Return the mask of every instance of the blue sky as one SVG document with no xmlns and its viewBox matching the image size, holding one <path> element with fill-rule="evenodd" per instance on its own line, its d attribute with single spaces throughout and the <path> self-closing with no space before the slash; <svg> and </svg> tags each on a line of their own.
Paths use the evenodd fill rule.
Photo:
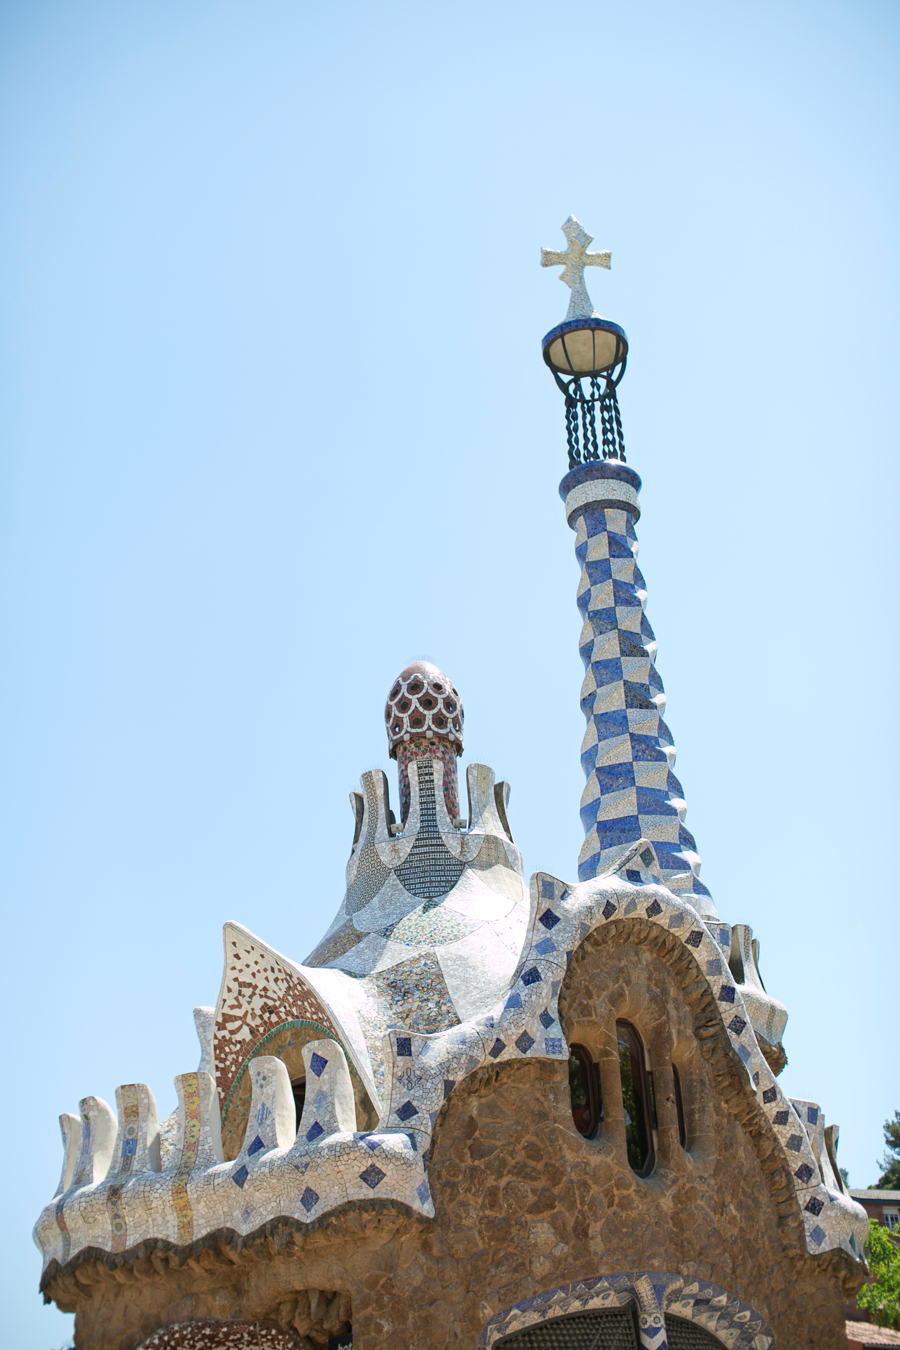
<svg viewBox="0 0 900 1350">
<path fill-rule="evenodd" d="M 858 1187 L 876 1178 L 883 1119 L 899 1107 L 896 993 L 896 586 L 898 9 L 881 3 L 478 4 L 16 2 L 0 6 L 2 375 L 3 836 L 9 1054 L 5 1085 L 4 1324 L 20 1350 L 50 1350 L 67 1342 L 72 1320 L 40 1306 L 30 1227 L 58 1180 L 58 1113 L 126 1081 L 148 1081 L 164 1114 L 174 1106 L 173 1076 L 196 1063 L 191 1007 L 217 999 L 223 920 L 234 917 L 297 960 L 311 951 L 340 902 L 352 824 L 346 798 L 362 769 L 388 765 L 381 708 L 395 673 L 419 654 L 446 668 L 466 703 L 466 761 L 484 760 L 512 783 L 511 822 L 527 864 L 574 880 L 580 837 L 577 569 L 556 488 L 566 466 L 562 402 L 540 358 L 540 336 L 563 318 L 569 293 L 537 261 L 571 211 L 612 255 L 612 271 L 588 274 L 596 306 L 627 329 L 632 351 L 620 398 L 629 463 L 644 477 L 641 556 L 688 815 L 721 916 L 754 926 L 768 989 L 788 1005 L 786 1084 L 842 1125 L 840 1158 Z"/>
</svg>

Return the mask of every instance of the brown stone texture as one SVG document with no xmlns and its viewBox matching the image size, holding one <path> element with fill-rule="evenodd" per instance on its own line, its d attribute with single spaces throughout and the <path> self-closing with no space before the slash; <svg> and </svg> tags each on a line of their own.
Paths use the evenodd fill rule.
<svg viewBox="0 0 900 1350">
<path fill-rule="evenodd" d="M 838 1252 L 814 1258 L 807 1253 L 791 1175 L 750 1090 L 704 982 L 681 945 L 643 921 L 622 921 L 589 937 L 574 958 L 559 1000 L 565 1034 L 588 1048 L 599 1064 L 605 1117 L 595 1140 L 585 1140 L 573 1126 L 565 1063 L 523 1060 L 478 1071 L 451 1093 L 436 1127 L 430 1176 L 437 1211 L 432 1222 L 382 1202 L 350 1206 L 303 1230 L 286 1222 L 249 1241 L 222 1234 L 187 1252 L 144 1252 L 117 1267 L 90 1260 L 52 1278 L 48 1293 L 67 1309 L 77 1309 L 75 1345 L 93 1350 L 132 1350 L 160 1326 L 195 1318 L 269 1319 L 305 1345 L 319 1347 L 351 1321 L 355 1350 L 476 1348 L 482 1326 L 493 1314 L 530 1295 L 583 1277 L 626 1271 L 659 1271 L 703 1278 L 742 1298 L 772 1325 L 778 1350 L 845 1350 L 843 1300 L 861 1281 L 860 1267 Z M 630 1020 L 644 1039 L 654 1074 L 659 1125 L 656 1168 L 645 1180 L 628 1167 L 614 1030 L 616 1018 Z M 687 1129 L 686 1149 L 679 1143 L 671 1064 L 680 1070 Z"/>
</svg>

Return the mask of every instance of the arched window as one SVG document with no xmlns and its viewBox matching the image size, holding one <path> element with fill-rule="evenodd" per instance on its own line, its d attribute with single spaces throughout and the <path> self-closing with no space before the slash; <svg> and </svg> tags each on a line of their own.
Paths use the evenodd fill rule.
<svg viewBox="0 0 900 1350">
<path fill-rule="evenodd" d="M 673 1063 L 672 1068 L 674 1084 L 674 1093 L 677 1117 L 680 1144 L 684 1150 L 687 1146 L 687 1140 L 683 1100 L 679 1073 L 677 1068 Z"/>
<path fill-rule="evenodd" d="M 587 1138 L 593 1138 L 603 1117 L 600 1084 L 598 1069 L 586 1048 L 579 1044 L 571 1044 L 569 1059 L 569 1083 L 573 1120 L 580 1133 Z"/>
<path fill-rule="evenodd" d="M 626 1144 L 629 1164 L 638 1175 L 647 1176 L 654 1166 L 651 1106 L 651 1092 L 643 1045 L 635 1028 L 628 1022 L 618 1021 L 616 1027 L 625 1121 Z"/>
</svg>

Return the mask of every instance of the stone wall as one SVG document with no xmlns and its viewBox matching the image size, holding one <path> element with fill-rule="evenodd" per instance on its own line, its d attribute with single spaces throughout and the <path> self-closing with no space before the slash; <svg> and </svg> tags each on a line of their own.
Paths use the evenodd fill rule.
<svg viewBox="0 0 900 1350">
<path fill-rule="evenodd" d="M 439 1350 L 477 1346 L 481 1329 L 493 1314 L 540 1291 L 588 1276 L 624 1271 L 668 1271 L 713 1282 L 744 1300 L 772 1326 L 778 1350 L 837 1350 L 844 1345 L 843 1298 L 860 1279 L 847 1256 L 808 1256 L 790 1174 L 761 1119 L 703 981 L 677 942 L 645 923 L 611 924 L 585 941 L 569 969 L 559 1004 L 566 1036 L 587 1046 L 600 1064 L 605 1119 L 596 1140 L 585 1140 L 572 1124 L 566 1063 L 543 1060 L 504 1063 L 476 1072 L 451 1094 L 437 1123 L 430 1174 L 437 1219 L 427 1221 L 388 1204 L 345 1209 L 303 1232 L 279 1223 L 243 1243 L 214 1234 L 189 1253 L 146 1251 L 131 1265 L 89 1261 L 51 1282 L 50 1292 L 64 1308 L 77 1306 L 77 1344 L 95 1350 L 132 1350 L 159 1326 L 192 1318 L 270 1319 L 295 1335 L 300 1345 L 321 1347 L 352 1318 L 355 1350 Z M 631 1020 L 643 1037 L 653 1064 L 659 1121 L 657 1164 L 650 1178 L 637 1178 L 627 1164 L 614 1028 L 616 1017 Z M 679 1069 L 685 1104 L 687 1147 L 681 1148 L 672 1089 L 671 1064 Z"/>
</svg>

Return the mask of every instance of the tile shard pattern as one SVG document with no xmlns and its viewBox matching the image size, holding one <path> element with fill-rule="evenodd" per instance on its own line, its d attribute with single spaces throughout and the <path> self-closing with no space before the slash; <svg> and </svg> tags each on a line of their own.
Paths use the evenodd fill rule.
<svg viewBox="0 0 900 1350">
<path fill-rule="evenodd" d="M 796 1202 L 811 1254 L 840 1249 L 859 1259 L 868 1227 L 863 1209 L 844 1193 L 834 1172 L 823 1113 L 817 1103 L 786 1100 L 758 1042 L 742 989 L 721 957 L 731 941 L 729 926 L 699 918 L 691 900 L 675 894 L 659 880 L 661 870 L 652 842 L 642 838 L 609 863 L 605 875 L 572 886 L 541 872 L 532 877 L 527 927 L 519 957 L 499 998 L 472 1016 L 431 1034 L 404 1027 L 383 1027 L 383 1090 L 377 1131 L 356 1129 L 351 1083 L 352 1047 L 339 1038 L 319 1037 L 303 1046 L 308 1089 L 301 1122 L 290 1122 L 289 1077 L 280 1059 L 260 1055 L 251 1064 L 253 1095 L 240 1156 L 224 1162 L 219 1139 L 219 1101 L 214 1078 L 201 1071 L 179 1076 L 175 1135 L 160 1171 L 153 1157 L 154 1108 L 149 1088 L 133 1084 L 119 1092 L 119 1121 L 99 1098 L 84 1099 L 78 1159 L 67 1143 L 62 1185 L 72 1169 L 72 1181 L 45 1206 L 34 1231 L 46 1269 L 59 1268 L 88 1248 L 109 1252 L 127 1251 L 149 1238 L 181 1246 L 215 1231 L 249 1235 L 277 1216 L 307 1225 L 348 1201 L 392 1200 L 429 1219 L 435 1215 L 425 1168 L 435 1123 L 443 1102 L 467 1076 L 488 1064 L 523 1059 L 568 1059 L 568 1047 L 558 1028 L 557 996 L 571 956 L 589 933 L 627 918 L 651 923 L 681 944 L 719 1009 L 720 1029 L 747 1070 L 744 1091 L 752 1094 L 793 1176 Z M 686 1299 L 701 1323 L 722 1311 L 685 1287 L 677 1302 L 665 1304 L 680 1317 Z"/>
<path fill-rule="evenodd" d="M 579 857 L 579 878 L 583 881 L 602 874 L 607 861 L 624 847 L 643 837 L 653 843 L 666 886 L 686 898 L 703 918 L 717 916 L 709 891 L 699 879 L 700 860 L 693 837 L 683 824 L 686 809 L 682 786 L 672 771 L 676 753 L 664 718 L 665 694 L 655 664 L 656 640 L 645 614 L 646 586 L 636 562 L 640 477 L 624 464 L 609 460 L 586 463 L 568 473 L 560 485 L 568 523 L 576 532 L 576 556 L 581 567 L 577 604 L 585 619 L 579 645 L 586 671 L 580 699 L 587 722 L 581 758 L 587 781 L 580 806 L 585 838 Z"/>
</svg>

